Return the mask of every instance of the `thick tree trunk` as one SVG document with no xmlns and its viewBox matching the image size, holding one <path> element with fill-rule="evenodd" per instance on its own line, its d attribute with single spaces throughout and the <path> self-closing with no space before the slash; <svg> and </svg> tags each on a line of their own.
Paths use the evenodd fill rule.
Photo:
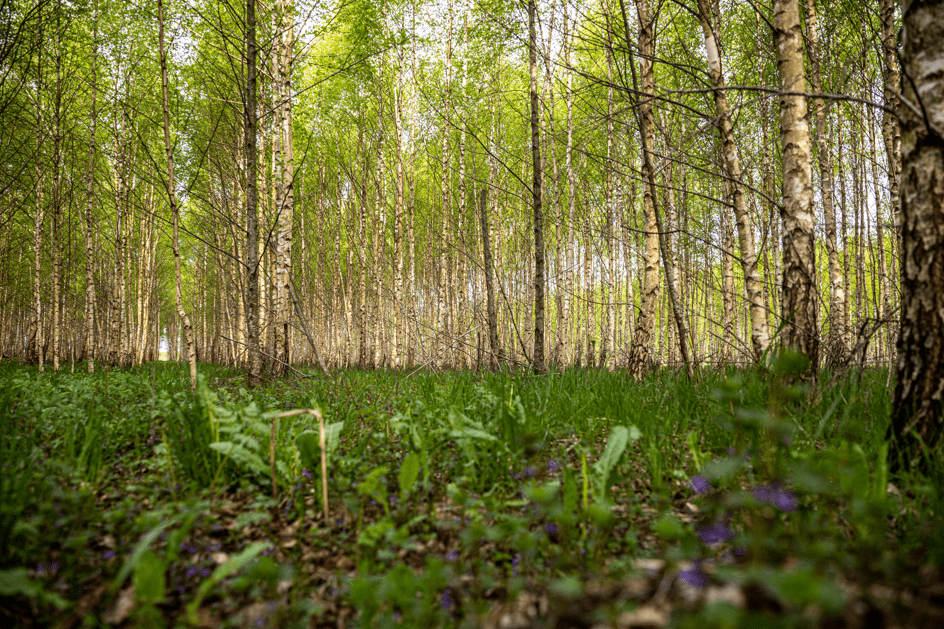
<svg viewBox="0 0 944 629">
<path fill-rule="evenodd" d="M 902 69 L 908 80 L 904 81 L 900 114 L 902 138 L 901 205 L 902 231 L 902 299 L 900 335 L 898 341 L 897 383 L 894 389 L 891 431 L 894 437 L 891 454 L 893 465 L 924 467 L 923 447 L 927 447 L 933 457 L 940 457 L 944 400 L 944 278 L 944 124 L 944 75 L 940 70 L 944 52 L 944 4 L 937 0 L 904 0 L 902 7 L 903 33 Z"/>
<path fill-rule="evenodd" d="M 784 227 L 783 280 L 783 316 L 785 320 L 783 340 L 785 346 L 802 353 L 809 358 L 811 371 L 815 372 L 819 356 L 819 344 L 817 320 L 818 298 L 816 294 L 813 199 L 813 188 L 811 184 L 811 150 L 808 120 L 805 76 L 804 71 L 803 44 L 798 0 L 775 0 L 773 5 L 774 15 L 774 38 L 780 87 L 783 92 L 780 97 L 781 138 L 783 174 L 781 215 Z"/>
<path fill-rule="evenodd" d="M 159 46 L 162 92 L 163 136 L 167 168 L 167 178 L 166 183 L 173 224 L 172 243 L 174 262 L 176 307 L 178 316 L 183 325 L 192 391 L 196 386 L 196 354 L 194 346 L 193 331 L 190 319 L 183 305 L 181 267 L 179 244 L 179 210 L 175 187 L 173 150 L 170 137 L 170 128 L 167 65 L 167 55 L 165 51 L 163 1 L 158 0 L 159 34 Z M 177 346 L 176 329 L 173 340 L 169 339 L 173 349 Z"/>
</svg>

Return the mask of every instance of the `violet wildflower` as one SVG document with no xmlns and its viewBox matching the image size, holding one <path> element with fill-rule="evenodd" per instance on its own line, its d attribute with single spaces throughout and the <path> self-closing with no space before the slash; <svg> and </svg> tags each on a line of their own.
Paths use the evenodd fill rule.
<svg viewBox="0 0 944 629">
<path fill-rule="evenodd" d="M 536 475 L 536 468 L 533 466 L 526 466 L 524 469 L 524 473 L 525 477 L 530 478 Z"/>
<path fill-rule="evenodd" d="M 191 577 L 195 576 L 198 572 L 198 568 L 195 566 L 189 566 L 186 571 L 186 575 L 187 577 Z"/>
<path fill-rule="evenodd" d="M 547 463 L 547 467 L 549 471 L 553 472 L 557 472 L 561 470 L 560 464 L 555 460 L 549 460 Z"/>
<path fill-rule="evenodd" d="M 450 610 L 453 608 L 454 604 L 449 587 L 443 593 L 440 600 L 441 608 L 445 610 Z"/>
<path fill-rule="evenodd" d="M 683 570 L 678 572 L 678 579 L 692 587 L 700 589 L 708 585 L 708 578 L 697 565 L 687 570 Z"/>
<path fill-rule="evenodd" d="M 770 493 L 769 499 L 770 503 L 778 509 L 785 512 L 793 512 L 797 507 L 797 500 L 793 493 L 789 491 L 781 489 L 776 489 Z"/>
<path fill-rule="evenodd" d="M 760 486 L 753 489 L 752 493 L 754 497 L 758 502 L 765 503 L 769 502 L 771 497 L 771 489 L 766 486 Z"/>
<path fill-rule="evenodd" d="M 106 560 L 110 560 L 115 557 L 116 553 L 112 550 L 106 550 L 103 555 Z"/>
<path fill-rule="evenodd" d="M 691 479 L 690 484 L 693 490 L 698 494 L 703 494 L 707 492 L 710 488 L 710 482 L 705 476 L 701 475 L 696 475 Z"/>
<path fill-rule="evenodd" d="M 546 534 L 551 537 L 555 537 L 559 535 L 559 528 L 557 524 L 552 522 L 547 522 L 544 527 Z"/>
<path fill-rule="evenodd" d="M 706 544 L 715 544 L 724 542 L 733 538 L 735 534 L 730 528 L 721 523 L 717 523 L 698 529 L 698 534 L 701 540 Z"/>
<path fill-rule="evenodd" d="M 453 550 L 448 551 L 446 555 L 446 559 L 451 562 L 456 561 L 458 557 L 458 553 L 456 549 L 451 549 Z"/>
<path fill-rule="evenodd" d="M 209 568 L 204 568 L 200 570 L 200 573 L 201 577 L 206 578 L 210 576 L 210 572 Z"/>
<path fill-rule="evenodd" d="M 312 477 L 312 475 L 310 471 L 306 469 L 302 472 L 302 476 L 306 478 L 311 479 Z"/>
</svg>

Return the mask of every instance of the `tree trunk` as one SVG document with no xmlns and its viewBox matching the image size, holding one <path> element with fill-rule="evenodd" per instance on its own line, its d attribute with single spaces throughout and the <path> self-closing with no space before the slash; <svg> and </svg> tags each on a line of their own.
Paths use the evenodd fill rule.
<svg viewBox="0 0 944 629">
<path fill-rule="evenodd" d="M 290 362 L 290 324 L 293 312 L 289 288 L 291 280 L 294 207 L 294 154 L 292 120 L 292 74 L 294 50 L 294 0 L 280 0 L 281 22 L 281 46 L 278 55 L 278 117 L 280 125 L 278 142 L 281 146 L 280 180 L 276 184 L 279 188 L 278 198 L 281 202 L 277 212 L 279 231 L 277 247 L 276 277 L 275 358 L 273 369 L 276 375 L 284 374 Z"/>
<path fill-rule="evenodd" d="M 904 0 L 902 7 L 903 34 L 902 69 L 907 78 L 902 90 L 900 115 L 902 138 L 901 206 L 902 230 L 902 299 L 900 335 L 897 346 L 897 382 L 894 390 L 891 431 L 894 437 L 890 455 L 893 466 L 927 468 L 922 448 L 927 448 L 931 457 L 940 457 L 944 377 L 944 237 L 944 77 L 939 68 L 944 55 L 944 3 L 932 0 Z"/>
<path fill-rule="evenodd" d="M 244 106 L 244 142 L 246 166 L 245 170 L 247 179 L 245 205 L 246 253 L 245 266 L 248 274 L 246 289 L 246 323 L 249 367 L 247 385 L 251 388 L 261 384 L 261 375 L 262 363 L 260 351 L 259 322 L 260 314 L 259 291 L 258 219 L 257 215 L 258 201 L 257 144 L 257 74 L 256 11 L 255 0 L 246 0 L 245 15 L 246 76 Z"/>
<path fill-rule="evenodd" d="M 899 62 L 897 52 L 895 17 L 896 0 L 881 0 L 880 12 L 882 27 L 882 59 L 884 104 L 893 111 L 899 111 Z M 883 113 L 883 138 L 886 150 L 890 199 L 890 211 L 892 222 L 896 229 L 895 239 L 899 238 L 900 220 L 900 198 L 899 190 L 901 174 L 901 131 L 898 118 L 886 109 Z"/>
<path fill-rule="evenodd" d="M 820 174 L 821 192 L 824 214 L 824 221 L 830 290 L 829 331 L 827 346 L 824 353 L 828 364 L 837 364 L 845 357 L 848 350 L 844 341 L 845 335 L 843 324 L 845 317 L 844 313 L 845 297 L 838 251 L 833 189 L 833 171 L 829 143 L 826 115 L 826 102 L 822 99 L 815 99 L 814 103 L 816 127 L 817 155 Z M 822 94 L 823 90 L 820 68 L 821 53 L 819 43 L 819 30 L 815 0 L 810 0 L 807 5 L 807 22 L 809 29 L 811 84 L 813 92 Z"/>
<path fill-rule="evenodd" d="M 194 346 L 193 331 L 190 319 L 183 305 L 181 267 L 179 244 L 179 211 L 175 188 L 173 151 L 170 136 L 169 103 L 167 69 L 167 55 L 165 50 L 163 0 L 158 0 L 159 36 L 159 46 L 162 92 L 163 136 L 167 166 L 167 192 L 172 215 L 173 230 L 172 243 L 174 262 L 176 307 L 178 316 L 183 325 L 192 391 L 196 386 L 196 354 Z M 176 347 L 176 333 L 173 339 L 168 340 Z"/>
<path fill-rule="evenodd" d="M 62 48 L 59 12 L 56 11 L 56 50 L 55 57 L 56 79 L 54 113 L 52 176 L 52 210 L 50 238 L 50 246 L 52 257 L 52 275 L 51 279 L 53 292 L 52 309 L 52 359 L 54 372 L 60 372 L 61 321 L 62 281 L 61 283 L 62 267 L 60 245 L 60 229 L 62 202 L 62 83 Z"/>
<path fill-rule="evenodd" d="M 495 300 L 493 277 L 493 264 L 491 248 L 488 212 L 488 188 L 481 188 L 479 195 L 480 223 L 483 253 L 486 294 L 487 319 L 490 351 L 489 365 L 494 369 L 500 366 L 503 361 L 502 349 L 499 343 L 498 332 L 497 312 Z"/>
<path fill-rule="evenodd" d="M 529 0 L 528 5 L 529 27 L 530 118 L 532 165 L 532 201 L 534 244 L 534 261 L 535 265 L 533 279 L 534 301 L 534 327 L 532 363 L 535 370 L 542 373 L 545 369 L 544 340 L 545 302 L 544 298 L 545 280 L 545 267 L 542 202 L 542 193 L 543 173 L 540 146 L 540 109 L 538 95 L 536 19 L 536 0 Z"/>
<path fill-rule="evenodd" d="M 770 335 L 762 285 L 758 272 L 753 229 L 745 203 L 743 177 L 735 142 L 719 46 L 710 18 L 711 12 L 708 0 L 698 0 L 699 19 L 703 30 L 708 57 L 709 75 L 713 90 L 718 121 L 717 125 L 721 140 L 721 151 L 732 194 L 731 198 L 737 227 L 746 292 L 750 310 L 752 344 L 755 359 L 759 359 L 768 348 Z"/>
<path fill-rule="evenodd" d="M 785 320 L 783 336 L 784 345 L 807 356 L 810 361 L 810 369 L 814 374 L 818 364 L 819 344 L 817 324 L 818 297 L 816 293 L 813 199 L 813 189 L 811 183 L 811 151 L 807 113 L 806 85 L 798 0 L 774 0 L 774 38 L 780 87 L 784 93 L 780 97 L 781 144 L 783 155 L 782 207 L 781 212 L 784 229 L 783 276 L 783 316 Z"/>
</svg>

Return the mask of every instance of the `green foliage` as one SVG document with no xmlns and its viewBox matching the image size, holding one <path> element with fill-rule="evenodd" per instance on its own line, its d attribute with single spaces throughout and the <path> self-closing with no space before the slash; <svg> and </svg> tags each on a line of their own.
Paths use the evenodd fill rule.
<svg viewBox="0 0 944 629">
<path fill-rule="evenodd" d="M 524 377 L 462 373 L 444 376 L 341 372 L 334 383 L 310 378 L 306 391 L 228 388 L 202 374 L 200 390 L 191 395 L 184 372 L 158 369 L 153 376 L 146 370 L 66 377 L 0 367 L 1 444 L 15 474 L 3 476 L 4 518 L 11 537 L 0 596 L 34 603 L 50 614 L 81 596 L 55 583 L 83 583 L 93 573 L 108 586 L 105 607 L 135 585 L 131 624 L 166 627 L 170 608 L 190 621 L 221 600 L 275 600 L 291 589 L 272 624 L 309 619 L 332 623 L 331 609 L 353 608 L 352 625 L 457 626 L 472 613 L 487 614 L 492 603 L 482 592 L 520 593 L 538 588 L 563 602 L 584 596 L 588 581 L 628 578 L 639 556 L 666 559 L 669 571 L 703 572 L 708 582 L 761 588 L 785 610 L 785 619 L 841 613 L 849 597 L 835 588 L 838 578 L 908 579 L 912 558 L 941 563 L 941 493 L 931 477 L 893 477 L 886 464 L 887 396 L 884 373 L 863 372 L 811 397 L 809 387 L 793 379 L 792 362 L 773 356 L 769 372 L 700 373 L 697 383 L 659 372 L 637 383 L 618 373 L 576 372 Z M 113 430 L 127 434 L 131 455 L 106 446 L 95 478 L 96 492 L 80 487 L 87 464 L 68 444 L 69 419 L 84 413 L 83 381 L 109 410 L 120 401 L 129 412 L 102 412 L 98 438 L 108 443 Z M 326 528 L 320 515 L 320 483 L 300 472 L 321 469 L 316 424 L 305 414 L 276 422 L 279 501 L 268 498 L 270 420 L 283 408 L 312 408 L 317 398 L 331 429 L 328 477 L 331 523 Z M 338 592 L 315 602 L 302 593 L 325 585 L 289 564 L 300 560 L 299 540 L 313 552 L 348 557 L 357 565 L 331 586 Z M 184 473 L 186 452 L 172 436 L 207 436 L 190 455 L 211 461 L 203 488 Z M 751 614 L 719 603 L 696 612 L 706 626 L 745 626 Z M 199 532 L 223 543 L 225 552 L 211 562 L 188 551 Z M 208 531 L 219 505 L 238 498 L 226 528 Z M 49 548 L 57 548 L 58 574 L 36 571 Z M 227 444 L 238 444 L 258 458 L 253 466 L 240 461 Z M 57 404 L 54 412 L 24 391 L 38 391 Z M 120 464 L 143 476 L 121 475 Z M 101 548 L 103 532 L 117 540 Z"/>
</svg>

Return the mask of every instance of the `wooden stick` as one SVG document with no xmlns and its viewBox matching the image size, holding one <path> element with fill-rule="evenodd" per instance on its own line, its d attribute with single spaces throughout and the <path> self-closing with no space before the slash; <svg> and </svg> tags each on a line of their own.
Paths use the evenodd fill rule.
<svg viewBox="0 0 944 629">
<path fill-rule="evenodd" d="M 314 413 L 319 421 L 319 434 L 321 450 L 322 491 L 323 510 L 325 526 L 329 527 L 328 495 L 327 472 L 326 449 L 326 437 L 324 421 L 321 411 L 315 408 Z"/>
<path fill-rule="evenodd" d="M 300 409 L 284 412 L 273 416 L 272 421 L 270 448 L 270 461 L 273 495 L 273 499 L 277 500 L 275 464 L 276 423 L 278 419 L 305 414 L 315 415 L 319 422 L 320 459 L 322 478 L 322 501 L 325 526 L 329 525 L 327 470 L 326 443 L 326 435 L 324 419 L 319 409 Z"/>
</svg>

